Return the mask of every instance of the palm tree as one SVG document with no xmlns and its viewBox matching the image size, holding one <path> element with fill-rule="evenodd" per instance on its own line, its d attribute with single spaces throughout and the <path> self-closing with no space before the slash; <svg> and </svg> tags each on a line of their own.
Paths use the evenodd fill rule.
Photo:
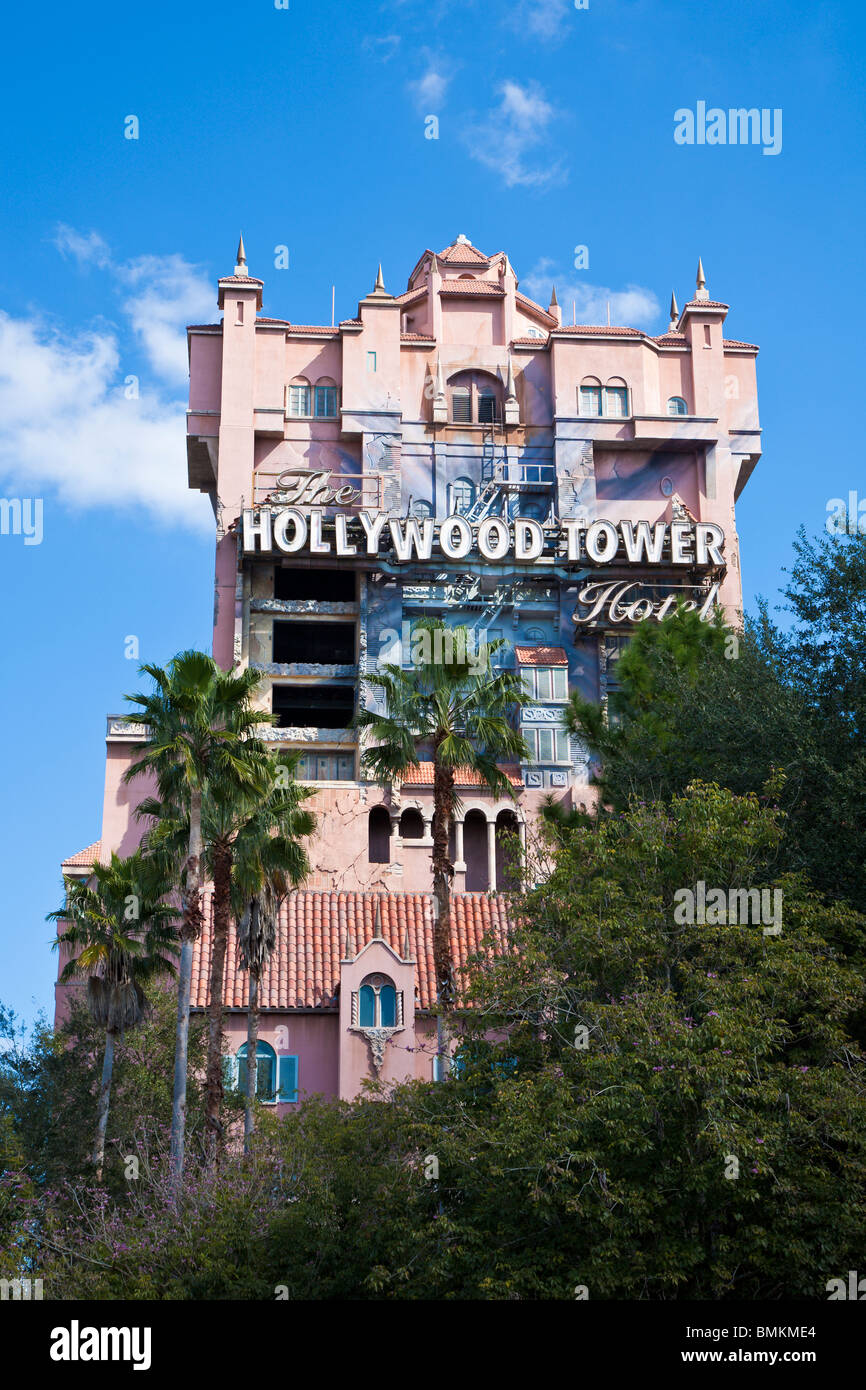
<svg viewBox="0 0 866 1390">
<path fill-rule="evenodd" d="M 122 861 L 114 852 L 108 865 L 94 864 L 90 880 L 66 879 L 67 906 L 49 914 L 47 920 L 69 922 L 66 930 L 52 943 L 78 952 L 65 966 L 59 979 L 87 978 L 87 1000 L 93 1020 L 105 1028 L 105 1047 L 97 1110 L 97 1128 L 92 1157 L 98 1182 L 102 1176 L 116 1037 L 144 1020 L 150 1009 L 144 987 L 159 975 L 174 973 L 173 953 L 176 949 L 175 921 L 180 913 L 163 900 L 163 883 L 139 851 Z"/>
<path fill-rule="evenodd" d="M 259 885 L 258 862 L 284 872 L 286 884 L 300 882 L 309 870 L 308 858 L 296 841 L 315 832 L 315 817 L 299 807 L 313 793 L 293 781 L 300 754 L 270 753 L 257 740 L 247 739 L 245 756 L 259 759 L 261 779 L 255 791 L 239 786 L 233 778 L 213 777 L 202 796 L 202 836 L 204 868 L 214 884 L 213 927 L 208 1009 L 209 1023 L 206 1081 L 206 1119 L 210 1157 L 217 1159 L 225 1139 L 221 1118 L 224 1091 L 222 1073 L 224 971 L 229 923 L 237 896 L 232 883 L 235 863 L 247 879 L 252 874 L 251 889 Z M 176 769 L 165 780 L 166 801 L 148 797 L 140 803 L 135 814 L 152 822 L 144 841 L 148 853 L 158 858 L 169 878 L 181 869 L 190 821 L 182 806 L 182 785 Z M 242 902 L 235 915 L 239 917 L 246 907 Z M 249 861 L 256 853 L 256 867 Z"/>
<path fill-rule="evenodd" d="M 380 785 L 389 786 L 419 764 L 422 755 L 433 760 L 432 860 L 434 913 L 434 965 L 437 983 L 439 1076 L 443 1075 L 446 1064 L 443 1012 L 453 1002 L 453 967 L 450 930 L 451 888 L 454 871 L 449 852 L 449 835 L 453 814 L 461 806 L 454 786 L 457 768 L 471 768 L 494 795 L 515 797 L 512 785 L 497 760 L 526 758 L 529 752 L 521 734 L 509 721 L 527 698 L 518 676 L 512 671 L 493 671 L 489 657 L 505 644 L 500 638 L 479 649 L 476 660 L 471 660 L 474 636 L 464 627 L 450 628 L 429 618 L 416 624 L 413 633 L 413 656 L 422 656 L 410 670 L 387 664 L 366 679 L 379 697 L 379 709 L 360 710 L 356 722 L 369 737 L 361 763 Z M 427 640 L 414 637 L 426 632 Z"/>
<path fill-rule="evenodd" d="M 165 669 L 147 663 L 139 669 L 154 680 L 154 692 L 124 697 L 137 708 L 132 717 L 146 727 L 147 737 L 140 754 L 123 775 L 126 782 L 146 773 L 155 774 L 161 800 L 171 806 L 182 805 L 189 820 L 187 859 L 181 876 L 183 903 L 170 1158 L 172 1176 L 177 1180 L 182 1174 L 185 1136 L 188 1034 L 193 943 L 202 927 L 202 800 L 212 785 L 233 786 L 253 794 L 262 790 L 262 747 L 252 736 L 257 726 L 270 721 L 271 715 L 251 709 L 250 698 L 260 679 L 255 671 L 224 672 L 208 655 L 187 650 L 173 659 Z M 222 1007 L 222 982 L 220 978 L 217 1008 Z"/>
<path fill-rule="evenodd" d="M 285 770 L 285 776 L 276 780 L 271 793 L 239 829 L 233 845 L 232 904 L 238 925 L 238 948 L 241 966 L 249 973 L 244 1139 L 245 1152 L 249 1152 L 254 1129 L 259 1011 L 259 985 L 265 968 L 275 948 L 279 910 L 290 889 L 299 885 L 309 872 L 309 858 L 300 841 L 314 834 L 316 822 L 313 813 L 304 809 L 301 803 L 313 794 L 294 780 L 300 754 L 284 751 L 277 755 L 277 767 Z"/>
</svg>

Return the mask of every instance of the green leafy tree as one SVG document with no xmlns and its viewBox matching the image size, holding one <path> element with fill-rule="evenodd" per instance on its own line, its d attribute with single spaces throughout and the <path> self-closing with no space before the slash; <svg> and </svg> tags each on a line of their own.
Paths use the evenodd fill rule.
<svg viewBox="0 0 866 1390">
<path fill-rule="evenodd" d="M 510 780 L 498 765 L 501 759 L 517 760 L 529 756 L 524 740 L 513 724 L 514 713 L 527 700 L 519 679 L 513 671 L 494 671 L 490 659 L 504 644 L 499 639 L 479 649 L 473 661 L 473 635 L 465 627 L 447 628 L 440 621 L 424 620 L 413 629 L 413 668 L 387 664 L 366 678 L 378 701 L 375 708 L 360 711 L 356 721 L 367 737 L 362 757 L 364 769 L 381 785 L 388 786 L 402 778 L 425 757 L 433 761 L 432 861 L 434 913 L 433 945 L 437 987 L 440 1068 L 444 1067 L 443 1012 L 453 1000 L 453 969 L 450 920 L 453 867 L 448 850 L 451 821 L 459 803 L 455 785 L 455 774 L 462 766 L 476 772 L 494 795 L 515 796 Z"/>
<path fill-rule="evenodd" d="M 263 755 L 254 730 L 271 717 L 251 707 L 251 697 L 259 681 L 257 673 L 249 669 L 238 674 L 222 671 L 208 655 L 188 650 L 175 657 L 165 669 L 145 664 L 140 670 L 154 681 L 154 691 L 125 697 L 136 709 L 133 717 L 145 726 L 146 742 L 125 774 L 126 782 L 145 774 L 155 775 L 160 799 L 169 806 L 184 805 L 189 821 L 188 853 L 178 886 L 183 890 L 171 1158 L 173 1174 L 178 1179 L 183 1167 L 188 1069 L 187 1060 L 193 943 L 202 927 L 202 804 L 208 788 L 217 788 L 226 802 L 234 790 L 254 795 L 262 790 Z M 219 976 L 217 991 L 212 977 L 211 993 L 215 1014 L 222 1009 L 222 984 L 228 923 L 221 915 L 218 942 L 215 929 L 213 975 Z M 211 1053 L 222 1035 L 221 1015 L 211 1018 Z M 208 1074 L 221 1091 L 221 1062 L 209 1059 Z"/>
<path fill-rule="evenodd" d="M 154 874 L 154 867 L 138 852 L 123 860 L 113 853 L 108 864 L 95 864 L 89 879 L 66 879 L 67 897 L 65 906 L 50 914 L 48 919 L 65 925 L 53 944 L 72 953 L 59 978 L 63 984 L 77 978 L 87 980 L 87 1001 L 93 1019 L 104 1028 L 104 1053 L 92 1158 L 97 1180 L 101 1182 L 117 1035 L 140 1025 L 149 1009 L 146 988 L 156 977 L 175 973 L 172 955 L 177 944 L 174 924 L 180 913 L 163 899 L 164 883 Z"/>
</svg>

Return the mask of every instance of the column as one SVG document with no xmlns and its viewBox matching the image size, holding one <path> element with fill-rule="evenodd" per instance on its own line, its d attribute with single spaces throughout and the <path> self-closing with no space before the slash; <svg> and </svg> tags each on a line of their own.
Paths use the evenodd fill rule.
<svg viewBox="0 0 866 1390">
<path fill-rule="evenodd" d="M 488 889 L 496 892 L 496 825 L 495 820 L 488 820 L 487 825 L 488 843 L 487 847 L 488 851 Z"/>
<path fill-rule="evenodd" d="M 464 858 L 464 824 L 462 819 L 458 819 L 455 823 L 455 861 L 454 866 L 455 872 L 465 873 L 466 869 Z"/>
</svg>

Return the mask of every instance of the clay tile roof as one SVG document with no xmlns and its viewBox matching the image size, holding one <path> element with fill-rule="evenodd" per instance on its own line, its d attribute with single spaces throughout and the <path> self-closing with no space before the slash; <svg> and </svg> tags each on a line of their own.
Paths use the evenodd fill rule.
<svg viewBox="0 0 866 1390">
<path fill-rule="evenodd" d="M 218 284 L 232 284 L 263 287 L 264 281 L 254 277 L 246 276 L 231 275 L 229 276 L 220 277 Z"/>
<path fill-rule="evenodd" d="M 260 324 L 270 325 L 293 326 L 290 321 L 264 316 L 257 316 L 255 321 L 257 325 Z"/>
<path fill-rule="evenodd" d="M 558 327 L 555 317 L 546 310 L 542 306 L 519 291 L 517 291 L 515 297 L 517 303 L 531 309 L 540 315 L 544 319 L 554 328 Z"/>
<path fill-rule="evenodd" d="M 533 646 L 515 646 L 517 665 L 523 665 L 568 666 L 568 659 L 564 648 L 556 646 L 537 645 Z"/>
<path fill-rule="evenodd" d="M 657 344 L 664 345 L 687 345 L 688 341 L 685 334 L 677 332 L 666 332 L 666 333 L 655 337 L 654 340 Z"/>
<path fill-rule="evenodd" d="M 530 336 L 513 338 L 512 345 L 517 345 L 522 346 L 529 345 L 540 348 L 546 348 L 547 344 L 547 335 L 540 337 L 534 337 Z"/>
<path fill-rule="evenodd" d="M 404 785 L 433 786 L 434 765 L 432 761 L 421 761 L 417 766 L 409 768 L 403 780 Z M 483 786 L 485 785 L 479 773 L 470 768 L 463 767 L 455 770 L 455 782 L 458 787 Z M 506 774 L 514 786 L 522 787 L 523 783 L 520 768 L 503 766 L 499 769 Z"/>
<path fill-rule="evenodd" d="M 409 332 L 401 334 L 401 342 L 429 342 L 434 341 L 432 333 L 426 333 Z"/>
<path fill-rule="evenodd" d="M 419 1008 L 429 1010 L 435 999 L 432 895 L 428 893 L 368 893 L 349 891 L 300 891 L 292 893 L 282 906 L 278 923 L 276 948 L 261 978 L 259 1003 L 264 1010 L 307 1010 L 336 1011 L 341 960 L 347 955 L 347 937 L 351 932 L 356 954 L 374 937 L 377 907 L 380 913 L 380 934 L 387 944 L 402 958 L 404 934 L 408 933 L 410 955 L 415 961 Z M 491 932 L 496 950 L 505 948 L 510 927 L 505 896 L 489 897 L 485 892 L 454 895 L 451 913 L 451 946 L 458 977 L 469 956 L 481 949 L 482 937 Z M 212 939 L 213 895 L 204 895 L 205 925 L 193 951 L 191 1006 L 198 1009 L 207 1008 Z M 248 998 L 249 975 L 238 966 L 236 927 L 230 923 L 225 968 L 224 1003 L 227 1008 L 245 1008 Z"/>
<path fill-rule="evenodd" d="M 455 278 L 443 280 L 439 293 L 443 295 L 467 295 L 504 297 L 505 292 L 502 286 L 495 282 L 476 279 L 459 279 Z"/>
<path fill-rule="evenodd" d="M 614 335 L 640 337 L 644 336 L 641 331 L 630 327 L 602 325 L 570 325 L 554 328 L 553 332 L 557 334 L 586 335 Z"/>
<path fill-rule="evenodd" d="M 395 297 L 395 301 L 406 307 L 427 297 L 427 287 L 426 284 L 420 287 L 405 292 Z"/>
<path fill-rule="evenodd" d="M 703 300 L 691 300 L 683 307 L 688 308 L 700 308 L 723 309 L 727 310 L 731 307 L 727 304 L 719 301 Z"/>
<path fill-rule="evenodd" d="M 313 333 L 318 334 L 332 334 L 336 335 L 339 331 L 338 326 L 316 325 L 308 325 L 292 323 L 288 329 L 289 332 L 305 334 Z"/>
<path fill-rule="evenodd" d="M 101 850 L 101 840 L 98 840 L 88 847 L 77 852 L 63 861 L 62 868 L 71 867 L 85 867 L 90 866 L 99 861 Z"/>
<path fill-rule="evenodd" d="M 222 330 L 222 322 L 215 323 L 192 325 L 187 325 L 187 331 L 206 329 Z"/>
<path fill-rule="evenodd" d="M 462 242 L 454 242 L 438 254 L 438 259 L 447 263 L 454 264 L 474 265 L 485 266 L 489 265 L 489 258 L 468 243 Z"/>
<path fill-rule="evenodd" d="M 759 351 L 758 345 L 746 342 L 735 340 L 723 340 L 723 348 L 739 348 L 752 350 L 756 352 Z"/>
</svg>

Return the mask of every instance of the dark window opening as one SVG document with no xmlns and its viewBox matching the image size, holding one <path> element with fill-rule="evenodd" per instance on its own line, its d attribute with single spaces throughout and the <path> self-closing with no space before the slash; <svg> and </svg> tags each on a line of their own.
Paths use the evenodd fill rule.
<svg viewBox="0 0 866 1390">
<path fill-rule="evenodd" d="M 420 840 L 424 838 L 425 825 L 422 814 L 418 809 L 409 808 L 402 813 L 400 824 L 400 834 L 402 839 Z"/>
<path fill-rule="evenodd" d="M 390 862 L 390 846 L 391 824 L 390 816 L 386 808 L 381 806 L 372 808 L 368 820 L 368 859 L 371 864 L 386 864 Z"/>
<path fill-rule="evenodd" d="M 272 694 L 272 712 L 279 716 L 278 727 L 346 728 L 351 723 L 354 713 L 355 692 L 353 686 L 317 685 L 305 686 L 274 686 Z"/>
<path fill-rule="evenodd" d="M 351 569 L 339 570 L 292 568 L 276 566 L 274 578 L 274 598 L 281 600 L 317 600 L 329 602 L 356 602 L 356 581 L 355 574 Z"/>
<path fill-rule="evenodd" d="M 280 664 L 287 663 L 338 665 L 353 665 L 355 661 L 355 623 L 313 622 L 291 622 L 275 621 L 273 627 L 273 661 Z"/>
</svg>

